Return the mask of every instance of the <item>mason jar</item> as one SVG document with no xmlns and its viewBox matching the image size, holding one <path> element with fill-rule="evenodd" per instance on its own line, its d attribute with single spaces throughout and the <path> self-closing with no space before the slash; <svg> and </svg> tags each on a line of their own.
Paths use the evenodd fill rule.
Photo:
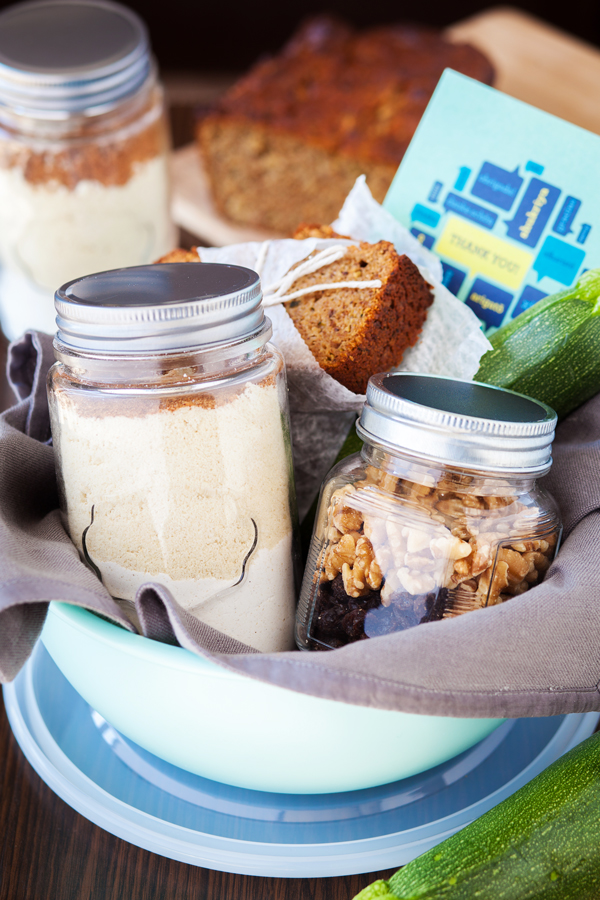
<svg viewBox="0 0 600 900">
<path fill-rule="evenodd" d="M 56 291 L 57 333 L 54 346 L 57 361 L 50 371 L 48 385 L 52 432 L 65 525 L 82 558 L 129 613 L 139 587 L 150 582 L 165 586 L 180 606 L 203 622 L 257 650 L 266 652 L 293 649 L 296 592 L 297 532 L 284 362 L 278 350 L 269 343 L 271 324 L 264 314 L 259 276 L 247 268 L 217 264 L 177 263 L 112 270 L 73 281 Z"/>
<path fill-rule="evenodd" d="M 323 485 L 297 613 L 296 640 L 302 650 L 325 650 L 430 622 L 450 618 L 510 600 L 541 582 L 558 549 L 561 527 L 557 504 L 536 482 L 550 467 L 556 415 L 548 406 L 530 398 L 495 387 L 436 376 L 406 373 L 373 376 L 356 430 L 364 443 L 361 452 L 345 459 L 330 472 Z"/>
<path fill-rule="evenodd" d="M 163 99 L 144 24 L 129 8 L 104 0 L 43 0 L 13 5 L 0 13 L 0 320 L 5 333 L 11 340 L 29 328 L 55 333 L 53 295 L 57 287 L 71 279 L 97 271 L 151 262 L 175 246 L 174 230 L 169 216 L 168 159 L 169 142 Z"/>
</svg>

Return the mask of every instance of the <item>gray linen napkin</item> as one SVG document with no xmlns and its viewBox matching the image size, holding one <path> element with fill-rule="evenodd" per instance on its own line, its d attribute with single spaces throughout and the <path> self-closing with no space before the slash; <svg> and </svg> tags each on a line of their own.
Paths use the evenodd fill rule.
<svg viewBox="0 0 600 900">
<path fill-rule="evenodd" d="M 600 398 L 599 394 L 559 425 L 554 451 L 554 466 L 544 482 L 561 507 L 566 529 L 562 547 L 544 582 L 505 604 L 322 653 L 261 654 L 200 623 L 182 610 L 164 587 L 148 584 L 138 590 L 136 608 L 144 635 L 150 638 L 178 644 L 231 670 L 296 691 L 357 705 L 426 714 L 472 717 L 538 716 L 600 710 L 600 565 Z M 80 560 L 60 521 L 51 447 L 46 442 L 49 434 L 44 381 L 53 358 L 50 337 L 29 333 L 10 349 L 9 378 L 20 402 L 0 417 L 0 679 L 11 680 L 23 665 L 41 631 L 49 600 L 63 600 L 93 609 L 131 630 L 132 626 L 98 580 Z"/>
</svg>

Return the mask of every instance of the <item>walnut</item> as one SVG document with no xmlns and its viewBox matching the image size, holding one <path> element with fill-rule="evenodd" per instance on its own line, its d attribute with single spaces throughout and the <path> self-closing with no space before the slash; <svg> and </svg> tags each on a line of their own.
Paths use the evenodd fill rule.
<svg viewBox="0 0 600 900">
<path fill-rule="evenodd" d="M 388 473 L 383 472 L 380 479 L 379 483 L 379 487 L 383 490 L 390 493 L 394 493 L 397 488 L 399 480 L 398 478 Z"/>
<path fill-rule="evenodd" d="M 531 551 L 523 554 L 524 561 L 528 562 L 530 566 L 529 571 L 535 570 L 540 574 L 545 574 L 550 565 L 551 561 L 544 553 L 537 551 Z"/>
<path fill-rule="evenodd" d="M 338 542 L 330 545 L 327 551 L 324 562 L 324 569 L 328 579 L 333 580 L 342 570 L 344 564 L 353 565 L 356 554 L 356 541 L 353 534 L 349 533 L 342 536 Z"/>
<path fill-rule="evenodd" d="M 535 568 L 529 572 L 525 577 L 525 581 L 530 585 L 535 584 L 538 580 L 540 574 Z"/>
<path fill-rule="evenodd" d="M 454 492 L 459 486 L 468 487 L 473 483 L 473 476 L 459 473 L 444 472 L 437 483 L 437 488 L 438 492 Z"/>
<path fill-rule="evenodd" d="M 377 589 L 381 586 L 383 578 L 381 570 L 377 562 L 373 548 L 369 540 L 365 537 L 355 533 L 346 533 L 338 543 L 329 547 L 325 558 L 324 567 L 326 578 L 331 581 L 341 572 L 345 590 L 348 595 L 355 598 Z"/>
<path fill-rule="evenodd" d="M 443 558 L 456 560 L 468 557 L 472 552 L 472 546 L 466 541 L 461 540 L 456 537 L 448 537 L 441 536 L 432 539 L 428 545 L 434 558 L 439 559 Z"/>
<path fill-rule="evenodd" d="M 361 527 L 363 523 L 363 516 L 361 512 L 350 507 L 340 505 L 335 508 L 331 518 L 334 526 L 343 534 L 350 532 L 358 531 Z"/>
<path fill-rule="evenodd" d="M 433 493 L 433 487 L 423 484 L 415 482 L 409 482 L 410 488 L 410 492 L 414 497 L 418 497 L 423 498 L 429 496 Z"/>
<path fill-rule="evenodd" d="M 516 498 L 508 495 L 504 496 L 500 495 L 490 495 L 485 497 L 485 502 L 488 509 L 502 509 L 514 503 Z"/>
<path fill-rule="evenodd" d="M 479 592 L 483 597 L 487 597 L 487 606 L 495 605 L 500 601 L 500 595 L 508 586 L 508 563 L 501 560 L 497 562 L 492 574 L 492 567 L 488 568 L 481 576 L 479 582 Z"/>
<path fill-rule="evenodd" d="M 461 500 L 457 497 L 451 497 L 451 498 L 441 500 L 435 504 L 437 510 L 444 515 L 454 519 L 465 519 L 465 509 Z"/>
<path fill-rule="evenodd" d="M 491 566 L 492 559 L 491 544 L 477 539 L 471 539 L 469 543 L 472 549 L 471 554 L 464 558 L 457 559 L 454 565 L 454 571 L 451 577 L 451 582 L 455 585 L 482 574 Z"/>
<path fill-rule="evenodd" d="M 516 584 L 521 582 L 529 572 L 533 565 L 529 560 L 513 549 L 501 547 L 498 552 L 498 560 L 506 562 L 508 566 L 507 575 L 509 584 Z"/>
<path fill-rule="evenodd" d="M 454 536 L 459 538 L 464 541 L 468 542 L 471 537 L 476 537 L 479 533 L 479 528 L 471 522 L 469 521 L 455 524 L 451 529 L 451 534 Z"/>
<path fill-rule="evenodd" d="M 474 509 L 482 509 L 487 508 L 483 497 L 471 494 L 465 494 L 461 496 L 462 503 L 465 508 Z"/>
<path fill-rule="evenodd" d="M 325 539 L 331 542 L 335 543 L 339 541 L 343 534 L 333 525 L 327 525 L 325 532 Z"/>
<path fill-rule="evenodd" d="M 373 547 L 368 539 L 363 536 L 358 539 L 356 545 L 356 555 L 354 567 L 355 582 L 357 578 L 371 589 L 376 590 L 380 588 L 382 581 L 382 574 L 381 569 L 376 559 Z"/>
<path fill-rule="evenodd" d="M 510 546 L 515 550 L 522 553 L 534 551 L 540 551 L 545 554 L 549 549 L 550 545 L 548 540 L 523 540 L 516 542 L 512 542 Z"/>
<path fill-rule="evenodd" d="M 348 596 L 356 598 L 368 593 L 369 589 L 365 584 L 349 565 L 348 563 L 344 563 L 342 567 L 342 577 L 345 591 Z"/>
<path fill-rule="evenodd" d="M 461 583 L 460 588 L 461 591 L 476 592 L 478 587 L 478 582 L 474 578 L 467 581 Z"/>
<path fill-rule="evenodd" d="M 507 599 L 511 596 L 515 596 L 519 595 L 523 593 L 529 589 L 530 585 L 526 579 L 516 584 L 509 584 L 506 590 L 508 595 L 506 598 Z"/>
</svg>

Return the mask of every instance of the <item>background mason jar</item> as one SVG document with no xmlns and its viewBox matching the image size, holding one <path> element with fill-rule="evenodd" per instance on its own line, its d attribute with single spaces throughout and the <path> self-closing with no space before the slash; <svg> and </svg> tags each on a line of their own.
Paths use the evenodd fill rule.
<svg viewBox="0 0 600 900">
<path fill-rule="evenodd" d="M 174 246 L 176 239 L 169 213 L 168 164 L 169 139 L 162 91 L 150 53 L 146 28 L 138 17 L 125 7 L 97 0 L 66 3 L 57 1 L 19 5 L 0 13 L 0 317 L 5 334 L 13 339 L 29 327 L 54 333 L 53 292 L 64 282 L 91 272 L 150 262 Z"/>
</svg>

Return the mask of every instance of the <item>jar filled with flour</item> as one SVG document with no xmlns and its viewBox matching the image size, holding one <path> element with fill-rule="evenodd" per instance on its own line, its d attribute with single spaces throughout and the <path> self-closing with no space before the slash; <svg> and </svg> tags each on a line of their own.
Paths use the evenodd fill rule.
<svg viewBox="0 0 600 900">
<path fill-rule="evenodd" d="M 58 331 L 55 340 L 56 362 L 49 375 L 49 397 L 54 448 L 67 528 L 81 555 L 115 598 L 131 602 L 142 583 L 163 584 L 183 608 L 205 623 L 262 652 L 292 649 L 295 606 L 296 520 L 284 362 L 278 350 L 268 343 L 273 329 L 264 314 L 259 276 L 248 268 L 216 264 L 174 263 L 107 271 L 70 282 L 55 293 Z"/>
<path fill-rule="evenodd" d="M 36 0 L 8 7 L 0 13 L 0 318 L 5 334 L 12 340 L 28 328 L 55 332 L 53 297 L 56 287 L 74 278 L 105 269 L 150 263 L 174 246 L 174 233 L 169 211 L 168 159 L 169 141 L 162 91 L 151 54 L 146 28 L 137 15 L 125 6 L 103 0 Z"/>
</svg>

